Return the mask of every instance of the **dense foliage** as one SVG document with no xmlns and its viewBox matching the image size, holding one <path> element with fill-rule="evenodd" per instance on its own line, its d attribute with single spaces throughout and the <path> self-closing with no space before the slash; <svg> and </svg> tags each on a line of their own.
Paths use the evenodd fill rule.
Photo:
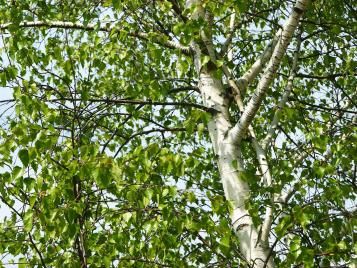
<svg viewBox="0 0 357 268">
<path fill-rule="evenodd" d="M 0 161 L 0 207 L 11 215 L 0 219 L 0 254 L 4 268 L 11 262 L 19 263 L 19 267 L 218 267 L 252 266 L 241 253 L 241 244 L 234 232 L 230 218 L 231 204 L 225 199 L 216 160 L 206 126 L 216 112 L 202 103 L 200 85 L 190 49 L 192 43 L 202 44 L 200 32 L 211 26 L 212 41 L 218 55 L 214 74 L 228 84 L 221 66 L 227 66 L 238 79 L 250 68 L 287 18 L 293 7 L 292 1 L 254 0 L 202 1 L 213 18 L 213 25 L 208 25 L 204 19 L 190 19 L 196 6 L 187 9 L 183 0 L 84 1 L 0 0 L 0 80 L 1 92 L 12 91 L 11 99 L 1 98 Z M 261 225 L 267 206 L 274 209 L 272 228 L 269 236 L 271 255 L 277 267 L 326 267 L 351 264 L 356 256 L 356 209 L 356 131 L 356 11 L 352 0 L 326 1 L 316 0 L 309 4 L 278 71 L 252 123 L 257 137 L 244 136 L 241 146 L 245 178 L 250 188 L 250 200 L 245 204 L 256 226 Z M 253 141 L 264 141 L 277 110 L 279 121 L 266 149 L 273 184 L 267 185 L 262 181 Z M 290 74 L 294 74 L 292 87 L 285 106 L 277 106 L 287 88 Z M 238 122 L 241 114 L 232 100 L 229 109 L 232 122 Z M 259 76 L 247 87 L 244 103 L 248 102 L 259 81 Z M 202 51 L 201 60 L 203 65 L 213 63 L 208 52 Z M 294 54 L 297 54 L 297 68 L 292 69 Z M 236 18 L 234 27 L 229 26 L 233 12 Z M 226 96 L 231 97 L 232 89 L 226 84 Z"/>
</svg>

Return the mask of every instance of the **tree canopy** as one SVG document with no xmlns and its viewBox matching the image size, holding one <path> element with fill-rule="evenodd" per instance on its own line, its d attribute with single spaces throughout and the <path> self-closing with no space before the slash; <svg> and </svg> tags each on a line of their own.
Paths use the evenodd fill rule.
<svg viewBox="0 0 357 268">
<path fill-rule="evenodd" d="M 356 8 L 352 0 L 321 1 L 224 0 L 92 0 L 53 1 L 45 0 L 0 0 L 0 113 L 0 210 L 9 210 L 9 216 L 0 217 L 0 268 L 14 263 L 22 267 L 347 267 L 356 260 L 356 118 Z M 12 98 L 2 98 L 5 91 L 11 91 Z"/>
</svg>

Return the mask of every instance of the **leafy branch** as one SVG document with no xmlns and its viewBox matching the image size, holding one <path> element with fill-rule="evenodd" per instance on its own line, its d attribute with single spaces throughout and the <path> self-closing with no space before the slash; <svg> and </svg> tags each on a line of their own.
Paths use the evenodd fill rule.
<svg viewBox="0 0 357 268">
<path fill-rule="evenodd" d="M 149 33 L 137 31 L 128 32 L 120 29 L 115 26 L 106 26 L 94 24 L 88 24 L 86 25 L 78 22 L 58 21 L 25 21 L 18 24 L 8 23 L 0 24 L 0 30 L 10 29 L 10 27 L 27 28 L 53 28 L 72 29 L 76 30 L 97 31 L 107 32 L 111 34 L 122 33 L 132 37 L 138 38 L 146 41 L 150 41 L 168 48 L 177 50 L 186 55 L 191 55 L 191 48 L 180 44 L 177 42 L 166 40 L 166 37 L 163 37 L 156 33 L 155 32 Z"/>
</svg>

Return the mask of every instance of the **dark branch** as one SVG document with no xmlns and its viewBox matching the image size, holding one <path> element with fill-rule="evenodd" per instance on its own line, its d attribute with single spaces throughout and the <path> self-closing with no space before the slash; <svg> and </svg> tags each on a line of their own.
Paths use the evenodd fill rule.
<svg viewBox="0 0 357 268">
<path fill-rule="evenodd" d="M 88 102 L 97 103 L 118 104 L 125 104 L 142 105 L 163 106 L 174 106 L 191 107 L 199 109 L 208 112 L 212 113 L 217 112 L 214 108 L 210 108 L 199 104 L 194 103 L 182 102 L 166 102 L 162 101 L 140 100 L 118 99 L 90 99 L 86 101 Z M 51 102 L 68 101 L 75 102 L 84 101 L 81 99 L 63 98 L 61 99 L 53 99 L 47 100 L 47 102 Z"/>
<path fill-rule="evenodd" d="M 125 145 L 127 144 L 133 139 L 138 136 L 144 135 L 156 132 L 162 132 L 160 133 L 169 132 L 185 131 L 187 129 L 185 128 L 165 128 L 163 129 L 154 129 L 138 132 L 129 137 L 119 148 L 116 153 L 115 152 L 114 158 L 117 157 L 117 156 Z"/>
<path fill-rule="evenodd" d="M 32 245 L 39 256 L 39 257 L 41 261 L 42 266 L 45 268 L 47 267 L 44 260 L 42 255 L 41 253 L 34 242 L 30 233 L 28 233 L 29 239 Z"/>
<path fill-rule="evenodd" d="M 357 114 L 357 111 L 350 110 L 339 108 L 335 108 L 319 105 L 311 103 L 306 102 L 302 100 L 295 98 L 289 98 L 290 100 L 299 102 L 300 103 L 304 105 L 306 105 L 312 107 L 317 108 L 323 111 L 334 111 L 346 113 Z"/>
<path fill-rule="evenodd" d="M 134 37 L 147 41 L 151 41 L 155 43 L 171 49 L 175 49 L 180 51 L 184 54 L 189 55 L 191 54 L 191 48 L 180 44 L 176 42 L 172 41 L 163 41 L 166 39 L 161 37 L 159 33 L 152 32 L 150 33 L 135 31 L 130 32 L 126 32 L 116 27 L 106 26 L 98 26 L 95 24 L 91 24 L 85 25 L 81 23 L 76 22 L 76 23 L 65 21 L 26 21 L 17 25 L 13 23 L 0 24 L 0 30 L 5 30 L 12 26 L 23 28 L 32 28 L 41 27 L 54 28 L 71 29 L 93 31 L 98 31 L 107 32 L 111 34 L 119 33 L 121 32 L 125 33 L 129 36 Z"/>
<path fill-rule="evenodd" d="M 168 3 L 169 1 L 172 5 L 172 8 L 174 11 L 180 18 L 183 22 L 187 22 L 188 21 L 187 17 L 184 16 L 182 12 L 181 8 L 177 2 L 176 0 L 168 0 Z"/>
</svg>

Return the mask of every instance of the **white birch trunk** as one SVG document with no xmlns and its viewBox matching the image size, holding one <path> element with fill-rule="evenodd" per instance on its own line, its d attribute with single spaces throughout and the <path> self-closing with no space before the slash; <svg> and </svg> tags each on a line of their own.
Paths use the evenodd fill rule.
<svg viewBox="0 0 357 268">
<path fill-rule="evenodd" d="M 240 155 L 240 148 L 236 146 L 233 139 L 227 138 L 227 133 L 233 127 L 229 119 L 228 100 L 221 81 L 214 76 L 214 72 L 205 66 L 201 66 L 199 60 L 201 49 L 195 44 L 190 44 L 195 52 L 195 62 L 196 70 L 199 76 L 199 86 L 203 101 L 206 107 L 214 108 L 216 112 L 208 124 L 208 129 L 213 146 L 214 151 L 218 158 L 218 166 L 223 187 L 226 199 L 230 201 L 233 205 L 233 212 L 231 216 L 232 224 L 240 242 L 240 250 L 247 262 L 255 267 L 264 267 L 266 261 L 269 255 L 269 250 L 263 247 L 263 245 L 259 240 L 258 230 L 254 225 L 251 217 L 245 207 L 245 203 L 249 200 L 250 190 L 248 185 L 242 178 L 243 165 Z M 212 61 L 215 61 L 215 56 L 209 38 L 204 34 L 202 37 L 209 52 Z M 205 16 L 205 12 L 202 7 L 198 6 L 195 13 L 192 15 L 192 19 Z M 194 5 L 200 5 L 200 0 L 188 0 L 187 7 Z M 271 258 L 267 263 L 266 267 L 274 267 Z"/>
<path fill-rule="evenodd" d="M 215 153 L 218 158 L 218 166 L 223 187 L 226 199 L 233 204 L 233 211 L 231 218 L 233 227 L 239 239 L 241 252 L 250 266 L 257 267 L 274 267 L 267 241 L 268 237 L 267 233 L 271 229 L 266 227 L 265 239 L 261 240 L 257 227 L 253 223 L 252 219 L 245 207 L 246 202 L 250 199 L 250 189 L 248 184 L 243 178 L 244 166 L 241 158 L 240 145 L 239 141 L 242 137 L 243 131 L 246 130 L 258 109 L 264 95 L 277 69 L 288 44 L 297 25 L 302 12 L 306 8 L 307 0 L 297 0 L 296 4 L 290 17 L 284 28 L 280 42 L 275 46 L 273 55 L 270 57 L 271 51 L 266 52 L 268 55 L 258 62 L 253 71 L 247 75 L 251 79 L 255 77 L 266 61 L 270 59 L 266 72 L 260 81 L 256 95 L 252 97 L 247 109 L 245 109 L 240 122 L 233 128 L 229 119 L 228 100 L 221 81 L 214 76 L 214 70 L 200 64 L 200 55 L 202 48 L 192 42 L 191 47 L 195 55 L 195 64 L 196 70 L 199 76 L 199 87 L 205 107 L 213 108 L 216 112 L 208 124 L 208 129 Z M 206 13 L 200 0 L 189 0 L 185 3 L 187 8 L 195 7 L 193 14 L 191 14 L 191 19 L 204 18 L 209 21 L 209 17 Z M 211 36 L 202 31 L 201 36 L 213 64 L 216 60 L 215 52 L 211 38 Z M 261 157 L 257 156 L 264 172 L 268 169 L 265 157 Z M 265 226 L 271 226 L 271 211 L 267 211 L 269 220 L 265 222 Z M 227 68 L 223 68 L 227 77 L 231 78 Z M 244 108 L 240 98 L 239 106 L 242 111 Z M 269 174 L 269 183 L 271 183 L 271 179 Z"/>
<path fill-rule="evenodd" d="M 245 207 L 245 202 L 249 199 L 250 191 L 248 184 L 242 178 L 243 165 L 240 156 L 240 149 L 234 143 L 234 141 L 226 137 L 226 133 L 232 126 L 229 120 L 227 101 L 221 81 L 215 78 L 213 73 L 202 71 L 200 73 L 200 82 L 199 86 L 205 106 L 214 108 L 217 112 L 212 118 L 208 124 L 208 128 L 215 152 L 218 158 L 218 164 L 220 175 L 224 190 L 226 199 L 232 202 L 234 209 L 231 218 L 234 229 L 239 239 L 241 252 L 248 262 L 256 267 L 263 267 L 265 262 L 269 255 L 269 251 L 259 239 L 258 230 L 254 225 L 251 217 Z M 269 260 L 266 267 L 273 267 L 273 261 Z"/>
</svg>

